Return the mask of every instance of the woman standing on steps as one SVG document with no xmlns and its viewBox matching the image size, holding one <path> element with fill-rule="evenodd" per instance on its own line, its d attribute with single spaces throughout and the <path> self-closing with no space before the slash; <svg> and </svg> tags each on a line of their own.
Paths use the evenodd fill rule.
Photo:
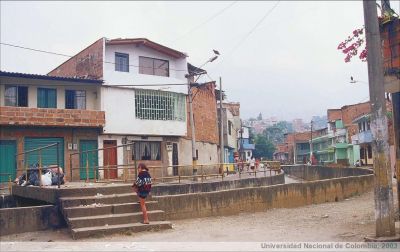
<svg viewBox="0 0 400 252">
<path fill-rule="evenodd" d="M 138 195 L 140 204 L 143 215 L 143 224 L 149 224 L 149 221 L 146 207 L 145 202 L 146 197 L 147 197 L 151 190 L 151 177 L 145 164 L 141 163 L 139 163 L 138 168 L 139 173 L 138 176 L 136 180 L 132 186 L 137 194 Z"/>
</svg>

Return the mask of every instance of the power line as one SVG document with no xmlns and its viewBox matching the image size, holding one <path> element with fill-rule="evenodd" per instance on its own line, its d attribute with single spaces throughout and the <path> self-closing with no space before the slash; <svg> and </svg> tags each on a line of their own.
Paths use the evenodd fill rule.
<svg viewBox="0 0 400 252">
<path fill-rule="evenodd" d="M 37 49 L 27 47 L 11 44 L 0 42 L 0 44 L 7 46 L 13 47 L 21 49 L 29 50 L 33 51 L 38 52 L 55 55 L 60 56 L 68 57 L 70 58 L 75 57 L 69 55 L 53 52 Z M 162 69 L 164 68 L 158 67 L 151 67 L 132 65 L 128 64 L 129 67 L 144 68 L 158 69 Z M 169 68 L 169 70 L 176 71 L 180 71 L 187 72 L 187 70 L 185 69 L 177 69 Z M 106 61 L 103 61 L 103 63 L 111 64 L 115 65 L 118 63 Z"/>
<path fill-rule="evenodd" d="M 73 56 L 63 54 L 47 51 L 36 49 L 25 47 L 17 45 L 10 44 L 6 43 L 0 42 L 0 44 L 12 47 L 23 49 L 30 50 L 34 51 L 39 52 L 50 54 L 62 56 L 72 58 Z"/>
<path fill-rule="evenodd" d="M 235 1 L 218 12 L 212 16 L 202 23 L 201 23 L 190 30 L 173 41 L 170 43 L 173 43 L 185 37 L 202 26 L 213 20 L 215 18 L 220 15 L 235 4 L 236 4 L 236 1 Z"/>
<path fill-rule="evenodd" d="M 222 63 L 224 60 L 229 58 L 233 53 L 233 52 L 237 50 L 242 43 L 246 41 L 253 32 L 257 29 L 259 25 L 261 25 L 266 18 L 270 15 L 275 8 L 279 5 L 280 1 L 281 0 L 278 0 L 274 6 L 266 12 L 266 13 L 256 24 L 243 38 L 239 41 L 227 55 L 227 56 L 222 59 L 219 63 L 217 67 L 222 64 Z"/>
</svg>

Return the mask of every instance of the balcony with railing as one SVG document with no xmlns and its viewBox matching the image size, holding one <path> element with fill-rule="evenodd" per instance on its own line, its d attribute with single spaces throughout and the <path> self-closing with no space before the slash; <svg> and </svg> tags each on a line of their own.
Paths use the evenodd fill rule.
<svg viewBox="0 0 400 252">
<path fill-rule="evenodd" d="M 33 108 L 25 107 L 14 107 L 2 106 L 0 109 L 0 125 L 34 126 L 64 127 L 104 127 L 105 123 L 105 112 L 103 111 L 68 109 Z"/>
<path fill-rule="evenodd" d="M 372 135 L 371 130 L 367 130 L 359 133 L 353 136 L 352 137 L 352 143 L 355 144 L 371 143 L 373 138 Z"/>
</svg>

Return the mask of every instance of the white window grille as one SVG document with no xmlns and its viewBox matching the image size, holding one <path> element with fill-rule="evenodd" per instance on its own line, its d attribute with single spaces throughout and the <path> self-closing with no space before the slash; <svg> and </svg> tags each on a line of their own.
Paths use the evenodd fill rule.
<svg viewBox="0 0 400 252">
<path fill-rule="evenodd" d="M 185 95 L 176 93 L 154 90 L 135 90 L 135 112 L 136 118 L 140 119 L 149 120 L 163 120 L 184 121 L 186 117 L 185 116 Z"/>
</svg>

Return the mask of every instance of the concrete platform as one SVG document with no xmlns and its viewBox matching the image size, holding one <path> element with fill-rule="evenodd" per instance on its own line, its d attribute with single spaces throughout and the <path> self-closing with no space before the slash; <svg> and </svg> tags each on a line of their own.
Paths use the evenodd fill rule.
<svg viewBox="0 0 400 252">
<path fill-rule="evenodd" d="M 45 186 L 41 187 L 35 186 L 27 186 L 25 187 L 13 184 L 11 191 L 11 195 L 15 196 L 37 200 L 45 202 L 52 204 L 57 204 L 60 198 L 64 197 L 85 196 L 94 196 L 98 194 L 117 194 L 132 193 L 131 184 L 117 183 L 95 183 L 73 182 L 69 182 L 59 188 L 56 186 Z"/>
</svg>

